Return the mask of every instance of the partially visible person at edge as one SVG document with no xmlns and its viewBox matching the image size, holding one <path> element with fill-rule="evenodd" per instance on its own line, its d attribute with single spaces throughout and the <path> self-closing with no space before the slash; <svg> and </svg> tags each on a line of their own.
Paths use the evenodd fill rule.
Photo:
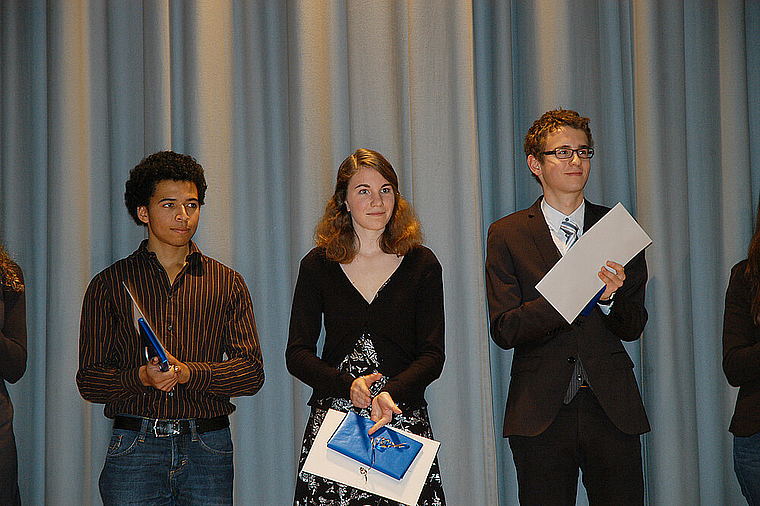
<svg viewBox="0 0 760 506">
<path fill-rule="evenodd" d="M 13 416 L 13 407 L 5 383 L 15 383 L 22 377 L 26 369 L 27 351 L 27 341 L 24 279 L 21 268 L 10 259 L 2 244 L 0 244 L 0 372 L 3 380 L 0 384 L 0 506 L 17 506 L 21 504 L 18 483 L 17 451 L 12 424 Z"/>
<path fill-rule="evenodd" d="M 98 485 L 104 506 L 127 504 L 232 505 L 233 490 L 233 450 L 228 417 L 235 409 L 229 398 L 254 394 L 263 386 L 264 372 L 250 295 L 241 275 L 202 253 L 191 239 L 197 228 L 207 186 L 202 168 L 192 157 L 165 150 L 143 159 L 130 173 L 125 192 L 125 205 L 136 224 L 147 227 L 148 236 L 135 252 L 97 274 L 89 284 L 83 303 L 80 334 L 80 365 L 76 378 L 81 396 L 92 402 L 105 404 L 104 416 L 114 419 L 113 432 Z M 135 322 L 138 315 L 124 282 L 139 301 L 139 306 L 166 349 L 170 367 L 164 372 L 156 359 L 148 363 Z"/>
<path fill-rule="evenodd" d="M 431 438 L 432 434 L 424 395 L 426 387 L 441 375 L 444 359 L 444 318 L 442 268 L 432 251 L 422 245 L 421 229 L 412 208 L 400 195 L 397 175 L 388 161 L 379 153 L 366 149 L 358 149 L 340 164 L 334 193 L 315 232 L 315 247 L 302 259 L 293 299 L 286 359 L 289 372 L 312 388 L 311 413 L 305 431 L 294 500 L 294 506 L 316 505 L 337 506 L 394 505 L 399 503 L 301 471 L 307 456 L 328 409 L 353 410 L 376 421 L 369 434 L 386 424 Z M 431 468 L 417 504 L 427 506 L 446 504 L 437 458 Z M 317 356 L 317 344 L 324 317 L 325 340 L 322 355 Z"/>
<path fill-rule="evenodd" d="M 747 257 L 732 268 L 725 299 L 723 334 L 723 369 L 729 383 L 739 389 L 734 412 L 728 429 L 733 435 L 734 469 L 743 494 L 750 506 L 760 506 L 760 205 L 754 234 L 750 242 Z"/>
<path fill-rule="evenodd" d="M 644 304 L 647 270 L 643 251 L 624 266 L 608 260 L 597 274 L 605 286 L 600 298 L 569 324 L 535 287 L 581 235 L 610 210 L 585 200 L 584 193 L 594 152 L 589 120 L 574 111 L 561 109 L 545 112 L 528 130 L 524 145 L 528 168 L 542 187 L 543 195 L 530 207 L 500 219 L 490 226 L 487 239 L 486 284 L 492 340 L 500 347 L 514 350 L 503 432 L 511 448 L 517 473 L 519 502 L 523 506 L 575 506 L 579 469 L 591 505 L 644 506 L 644 487 L 640 435 L 650 429 L 630 359 L 622 343 L 639 339 L 648 317 Z"/>
</svg>

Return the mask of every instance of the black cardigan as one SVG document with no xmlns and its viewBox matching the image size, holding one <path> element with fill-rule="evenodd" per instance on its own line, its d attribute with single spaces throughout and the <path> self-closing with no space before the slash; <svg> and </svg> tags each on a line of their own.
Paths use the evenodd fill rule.
<svg viewBox="0 0 760 506">
<path fill-rule="evenodd" d="M 440 376 L 444 361 L 444 319 L 442 269 L 434 254 L 427 248 L 421 246 L 411 250 L 372 302 L 368 303 L 348 279 L 338 263 L 327 259 L 323 249 L 315 248 L 302 259 L 293 299 L 288 343 L 285 354 L 288 371 L 315 390 L 308 404 L 313 405 L 327 397 L 349 398 L 350 386 L 354 379 L 350 374 L 338 371 L 337 367 L 363 333 L 368 333 L 375 347 L 380 364 L 379 372 L 390 379 L 383 390 L 389 392 L 395 402 L 415 406 L 425 405 L 424 393 L 426 386 Z M 322 356 L 317 356 L 317 345 L 324 317 L 325 338 Z"/>
<path fill-rule="evenodd" d="M 746 259 L 733 266 L 726 295 L 723 334 L 723 368 L 729 384 L 739 387 L 739 391 L 734 412 L 729 429 L 735 436 L 745 437 L 760 432 L 760 327 L 752 321 L 751 312 L 750 285 L 744 274 L 747 263 Z"/>
</svg>

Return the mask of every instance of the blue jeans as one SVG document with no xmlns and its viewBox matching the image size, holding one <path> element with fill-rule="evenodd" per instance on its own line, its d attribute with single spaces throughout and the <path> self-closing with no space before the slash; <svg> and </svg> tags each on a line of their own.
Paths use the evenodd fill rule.
<svg viewBox="0 0 760 506">
<path fill-rule="evenodd" d="M 748 437 L 740 437 L 734 436 L 734 469 L 743 494 L 750 506 L 760 506 L 760 432 Z"/>
<path fill-rule="evenodd" d="M 157 437 L 152 433 L 149 421 L 144 420 L 140 431 L 114 429 L 99 482 L 99 487 L 104 506 L 136 505 L 153 506 L 231 506 L 233 494 L 233 447 L 229 428 L 198 434 L 195 429 L 195 422 L 191 420 L 191 434 Z"/>
</svg>

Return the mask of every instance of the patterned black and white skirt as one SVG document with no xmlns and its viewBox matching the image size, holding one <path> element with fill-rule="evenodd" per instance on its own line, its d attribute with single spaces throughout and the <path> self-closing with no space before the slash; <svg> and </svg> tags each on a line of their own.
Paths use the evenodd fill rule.
<svg viewBox="0 0 760 506">
<path fill-rule="evenodd" d="M 349 398 L 330 398 L 324 400 L 320 407 L 313 407 L 305 430 L 295 491 L 294 506 L 404 506 L 399 503 L 322 477 L 301 471 L 329 407 L 344 412 L 354 408 Z M 379 362 L 371 340 L 368 335 L 363 335 L 357 342 L 352 352 L 344 358 L 338 369 L 349 373 L 356 377 L 378 370 Z M 399 402 L 399 407 L 402 411 L 401 415 L 394 414 L 389 426 L 409 431 L 432 440 L 433 436 L 426 407 L 409 408 Z M 436 456 L 417 503 L 418 506 L 442 506 L 446 504 L 444 496 L 438 461 Z M 371 385 L 370 390 L 373 396 L 377 395 L 388 380 L 384 377 Z M 367 408 L 359 411 L 361 415 L 369 417 L 371 411 Z"/>
</svg>

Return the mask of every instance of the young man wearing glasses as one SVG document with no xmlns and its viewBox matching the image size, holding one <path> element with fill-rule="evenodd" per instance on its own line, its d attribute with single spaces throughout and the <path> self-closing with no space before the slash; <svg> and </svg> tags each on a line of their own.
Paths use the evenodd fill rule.
<svg viewBox="0 0 760 506">
<path fill-rule="evenodd" d="M 598 301 L 570 325 L 534 287 L 581 235 L 610 209 L 586 201 L 583 194 L 594 152 L 589 120 L 570 110 L 548 111 L 531 126 L 524 141 L 528 167 L 543 189 L 543 195 L 531 207 L 502 218 L 490 226 L 487 243 L 486 281 L 492 339 L 502 348 L 514 350 L 503 433 L 508 438 L 516 466 L 520 505 L 575 505 L 579 468 L 591 505 L 643 505 L 644 495 L 640 435 L 650 429 L 633 371 L 633 364 L 621 342 L 639 339 L 647 319 L 644 298 L 647 273 L 643 251 L 625 266 L 609 261 L 597 273 L 606 286 Z"/>
</svg>

